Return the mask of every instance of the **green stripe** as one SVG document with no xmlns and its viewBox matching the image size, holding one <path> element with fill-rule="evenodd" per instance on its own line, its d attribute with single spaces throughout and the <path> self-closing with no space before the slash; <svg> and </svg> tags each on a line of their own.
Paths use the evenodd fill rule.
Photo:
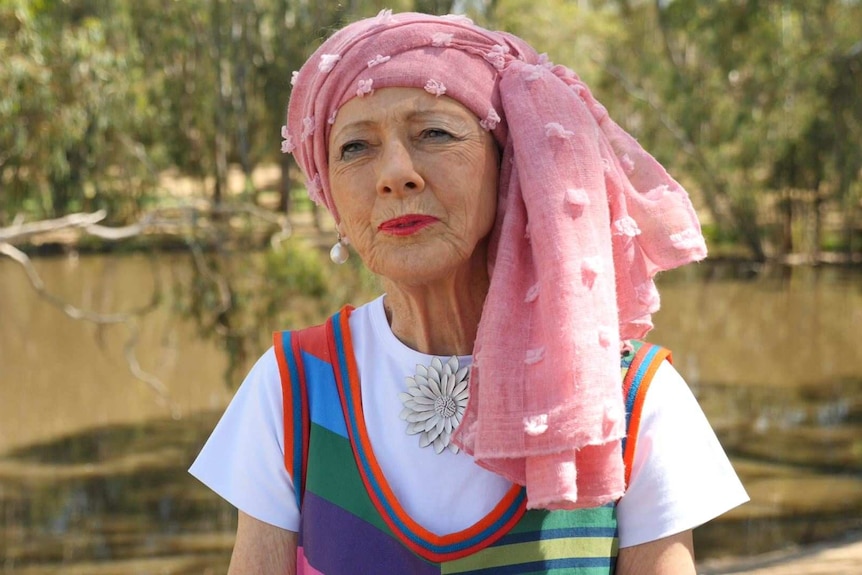
<svg viewBox="0 0 862 575">
<path fill-rule="evenodd" d="M 520 575 L 608 575 L 608 567 L 580 567 L 574 571 L 570 568 L 560 568 L 523 573 Z"/>
<path fill-rule="evenodd" d="M 547 529 L 555 529 L 573 527 L 612 527 L 616 525 L 616 511 L 614 505 L 595 508 L 564 511 L 529 510 L 510 532 L 517 533 Z"/>
<path fill-rule="evenodd" d="M 575 557 L 586 558 L 606 558 L 616 555 L 617 542 L 616 538 L 598 538 L 572 538 L 544 540 L 501 546 L 492 546 L 467 557 L 442 564 L 441 571 L 443 575 L 467 572 L 479 569 L 485 569 L 543 560 L 549 560 Z"/>
<path fill-rule="evenodd" d="M 349 441 L 321 426 L 312 423 L 310 432 L 311 441 L 306 481 L 306 489 L 370 523 L 390 536 L 394 536 L 377 511 L 367 493 L 355 463 L 353 454 Z"/>
<path fill-rule="evenodd" d="M 350 441 L 312 422 L 311 427 L 306 489 L 370 523 L 391 537 L 395 536 L 377 511 L 367 493 L 355 463 Z M 441 574 L 460 573 L 482 568 L 491 568 L 540 560 L 575 556 L 594 557 L 616 556 L 617 552 L 617 538 L 565 538 L 488 547 L 470 556 L 441 564 Z M 571 527 L 603 527 L 615 525 L 615 509 L 612 505 L 598 508 L 566 511 L 529 510 L 509 533 L 513 534 Z M 577 571 L 578 575 L 598 575 L 607 573 L 607 569 L 584 567 Z M 535 575 L 571 574 L 571 569 L 553 569 L 539 572 Z"/>
</svg>

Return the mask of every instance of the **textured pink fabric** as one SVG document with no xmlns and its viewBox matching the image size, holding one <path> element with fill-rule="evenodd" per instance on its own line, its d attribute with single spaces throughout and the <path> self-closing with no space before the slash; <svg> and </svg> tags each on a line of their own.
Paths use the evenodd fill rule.
<svg viewBox="0 0 862 575">
<path fill-rule="evenodd" d="M 297 549 L 296 575 L 325 575 L 321 572 L 310 565 L 307 558 L 304 553 L 304 548 L 300 545 Z"/>
<path fill-rule="evenodd" d="M 480 464 L 527 487 L 528 506 L 554 509 L 596 506 L 619 498 L 625 490 L 619 441 L 625 432 L 619 360 L 622 340 L 644 336 L 652 327 L 651 316 L 660 306 L 653 278 L 656 273 L 704 258 L 707 250 L 689 196 L 639 144 L 613 121 L 571 69 L 553 65 L 516 36 L 482 29 L 463 17 L 384 13 L 350 25 L 326 41 L 295 76 L 282 149 L 294 153 L 308 180 L 310 197 L 338 216 L 329 191 L 327 156 L 329 128 L 342 104 L 387 86 L 414 87 L 455 99 L 474 112 L 502 148 L 498 213 L 491 239 L 491 282 L 474 348 L 470 402 L 454 440 Z"/>
</svg>

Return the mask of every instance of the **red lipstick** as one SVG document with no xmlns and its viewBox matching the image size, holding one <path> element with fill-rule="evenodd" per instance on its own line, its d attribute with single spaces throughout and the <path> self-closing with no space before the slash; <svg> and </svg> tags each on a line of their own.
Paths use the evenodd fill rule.
<svg viewBox="0 0 862 575">
<path fill-rule="evenodd" d="M 378 231 L 392 235 L 401 236 L 411 235 L 432 224 L 440 220 L 432 216 L 417 214 L 409 214 L 385 221 L 378 226 Z"/>
</svg>

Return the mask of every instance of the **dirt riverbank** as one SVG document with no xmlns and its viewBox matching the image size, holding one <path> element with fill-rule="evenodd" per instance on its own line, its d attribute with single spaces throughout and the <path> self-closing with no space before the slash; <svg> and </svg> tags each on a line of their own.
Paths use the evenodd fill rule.
<svg viewBox="0 0 862 575">
<path fill-rule="evenodd" d="M 779 551 L 743 559 L 727 559 L 705 562 L 698 566 L 698 574 L 703 575 L 859 575 L 862 571 L 862 533 L 857 533 L 842 540 Z"/>
</svg>

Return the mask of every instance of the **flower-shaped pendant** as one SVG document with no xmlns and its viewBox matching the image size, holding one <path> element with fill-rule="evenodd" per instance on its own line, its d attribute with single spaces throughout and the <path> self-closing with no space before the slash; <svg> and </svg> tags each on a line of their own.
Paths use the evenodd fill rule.
<svg viewBox="0 0 862 575">
<path fill-rule="evenodd" d="M 415 375 L 406 377 L 407 391 L 398 394 L 404 406 L 400 414 L 401 419 L 407 421 L 407 433 L 411 435 L 420 434 L 420 448 L 433 445 L 435 452 L 439 454 L 447 447 L 454 453 L 458 453 L 458 447 L 450 443 L 452 433 L 460 423 L 465 411 L 469 395 L 468 380 L 469 366 L 460 367 L 457 356 L 453 356 L 444 363 L 438 358 L 433 358 L 429 366 L 417 365 Z"/>
</svg>

